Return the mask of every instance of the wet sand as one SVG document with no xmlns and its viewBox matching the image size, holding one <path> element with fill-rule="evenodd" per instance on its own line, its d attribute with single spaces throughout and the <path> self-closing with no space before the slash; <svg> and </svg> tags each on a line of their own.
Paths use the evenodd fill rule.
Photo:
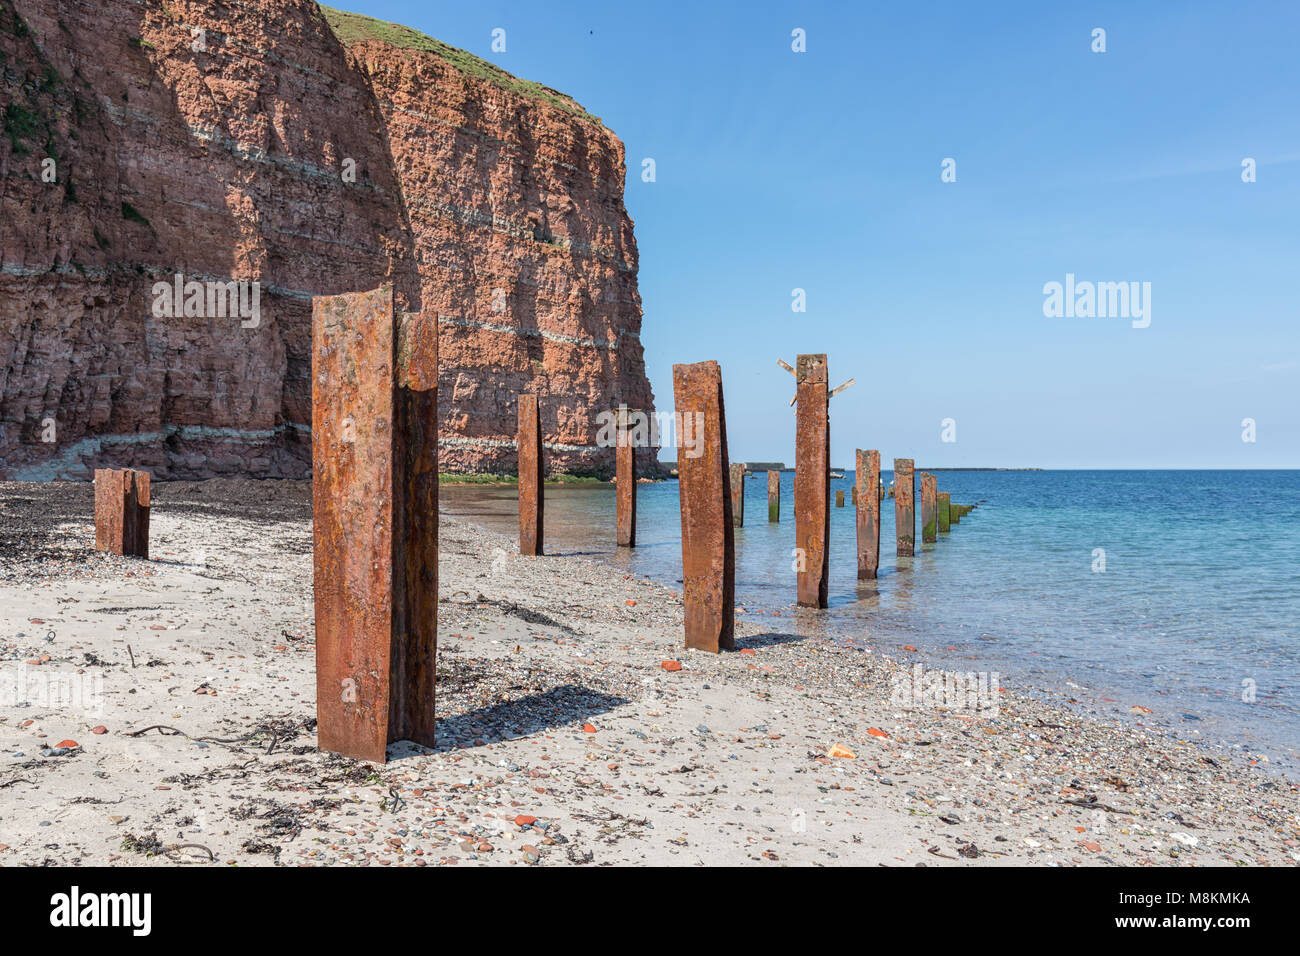
<svg viewBox="0 0 1300 956">
<path fill-rule="evenodd" d="M 1300 858 L 1300 790 L 1217 749 L 1144 726 L 1141 712 L 1111 721 L 1093 719 L 1002 689 L 992 712 L 929 705 L 905 710 L 893 699 L 896 683 L 915 661 L 813 640 L 797 616 L 738 624 L 738 652 L 715 655 L 682 649 L 680 595 L 583 556 L 520 558 L 516 541 L 444 516 L 440 561 L 438 748 L 395 744 L 384 767 L 316 751 L 309 483 L 225 480 L 154 485 L 150 562 L 93 551 L 93 494 L 89 484 L 0 484 L 0 864 L 371 865 L 759 864 L 764 865 L 1294 865 Z M 71 686 L 81 696 L 70 705 L 58 696 Z"/>
</svg>

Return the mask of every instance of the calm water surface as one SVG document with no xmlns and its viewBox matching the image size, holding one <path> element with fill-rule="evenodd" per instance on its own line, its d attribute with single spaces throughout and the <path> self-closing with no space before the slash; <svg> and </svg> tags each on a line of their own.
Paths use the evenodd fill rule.
<svg viewBox="0 0 1300 956">
<path fill-rule="evenodd" d="M 895 558 L 893 500 L 882 502 L 882 557 L 877 581 L 857 582 L 851 471 L 830 486 L 845 491 L 846 507 L 831 509 L 830 609 L 818 612 L 794 607 L 793 473 L 782 474 L 782 522 L 768 523 L 765 472 L 746 480 L 746 526 L 736 531 L 736 599 L 745 619 L 781 634 L 794 618 L 827 638 L 893 653 L 910 643 L 926 667 L 999 672 L 1003 685 L 1034 694 L 1077 699 L 1077 707 L 1116 716 L 1136 703 L 1153 709 L 1151 718 L 1192 739 L 1205 738 L 1269 757 L 1275 767 L 1295 776 L 1300 719 L 1295 688 L 1300 672 L 1300 471 L 1051 471 L 1047 472 L 938 472 L 939 486 L 958 502 L 981 505 L 935 545 L 920 544 L 915 558 Z M 633 573 L 671 585 L 681 581 L 679 484 L 670 481 L 638 486 L 638 548 L 616 549 L 612 485 L 546 487 L 546 542 L 550 552 L 597 556 Z M 517 534 L 514 487 L 443 485 L 442 509 L 506 534 Z M 1105 572 L 1093 571 L 1097 548 L 1105 550 Z"/>
</svg>

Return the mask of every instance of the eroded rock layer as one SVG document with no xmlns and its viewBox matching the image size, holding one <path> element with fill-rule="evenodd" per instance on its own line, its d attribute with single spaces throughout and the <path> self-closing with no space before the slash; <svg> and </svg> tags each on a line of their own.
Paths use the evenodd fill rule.
<svg viewBox="0 0 1300 956">
<path fill-rule="evenodd" d="M 611 473 L 614 449 L 597 447 L 597 413 L 618 406 L 653 407 L 642 358 L 635 240 L 623 202 L 624 156 L 620 140 L 565 96 L 512 79 L 479 60 L 400 28 L 330 12 L 307 0 L 254 0 L 220 3 L 191 0 L 0 0 L 0 181 L 0 478 L 88 477 L 94 466 L 142 467 L 162 479 L 234 474 L 295 478 L 310 474 L 310 297 L 393 284 L 402 309 L 437 313 L 441 331 L 440 405 L 444 470 L 513 471 L 517 394 L 539 392 L 549 467 L 555 471 Z M 156 286 L 179 275 L 199 283 L 258 283 L 257 320 L 200 309 L 161 311 Z"/>
</svg>

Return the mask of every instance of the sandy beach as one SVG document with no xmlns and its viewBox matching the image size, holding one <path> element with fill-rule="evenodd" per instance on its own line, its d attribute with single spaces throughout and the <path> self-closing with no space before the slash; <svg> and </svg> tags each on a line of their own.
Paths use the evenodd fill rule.
<svg viewBox="0 0 1300 956">
<path fill-rule="evenodd" d="M 444 515 L 441 527 L 437 749 L 396 744 L 384 766 L 343 759 L 316 750 L 310 482 L 216 480 L 154 485 L 150 561 L 114 557 L 93 550 L 93 491 L 89 483 L 0 484 L 0 864 L 225 865 L 878 865 L 890 866 L 1079 865 L 1191 866 L 1294 865 L 1300 858 L 1300 788 L 1218 750 L 1143 726 L 1141 712 L 1109 724 L 1022 696 L 1004 683 L 992 710 L 899 706 L 893 691 L 917 661 L 810 639 L 798 613 L 737 621 L 737 651 L 715 655 L 683 649 L 680 594 L 583 556 L 518 557 L 517 542 Z"/>
</svg>

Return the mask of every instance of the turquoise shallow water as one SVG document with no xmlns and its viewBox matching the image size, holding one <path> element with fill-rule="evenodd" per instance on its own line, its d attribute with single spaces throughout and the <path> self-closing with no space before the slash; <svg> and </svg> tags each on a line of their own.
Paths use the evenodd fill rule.
<svg viewBox="0 0 1300 956">
<path fill-rule="evenodd" d="M 736 533 L 737 601 L 749 619 L 779 634 L 792 616 L 827 637 L 893 653 L 910 643 L 926 667 L 999 672 L 1004 686 L 1076 700 L 1079 707 L 1128 719 L 1134 703 L 1153 709 L 1149 719 L 1183 734 L 1266 755 L 1275 767 L 1294 774 L 1300 742 L 1300 705 L 1295 691 L 1300 670 L 1300 471 L 1126 471 L 938 472 L 939 486 L 958 502 L 982 504 L 935 545 L 920 545 L 914 558 L 895 558 L 893 500 L 882 502 L 882 558 L 876 582 L 856 581 L 854 508 L 849 501 L 853 472 L 830 484 L 845 491 L 846 507 L 831 509 L 830 608 L 822 612 L 794 608 L 793 473 L 783 473 L 782 522 L 768 523 L 765 472 L 746 481 L 746 526 Z M 681 577 L 679 486 L 673 480 L 638 487 L 638 548 L 614 548 L 614 496 L 612 486 L 547 486 L 547 545 L 552 552 L 596 554 L 639 575 L 674 585 Z M 515 492 L 511 487 L 443 486 L 442 507 L 496 530 L 516 534 Z M 1105 572 L 1093 571 L 1097 548 L 1105 550 Z"/>
</svg>

